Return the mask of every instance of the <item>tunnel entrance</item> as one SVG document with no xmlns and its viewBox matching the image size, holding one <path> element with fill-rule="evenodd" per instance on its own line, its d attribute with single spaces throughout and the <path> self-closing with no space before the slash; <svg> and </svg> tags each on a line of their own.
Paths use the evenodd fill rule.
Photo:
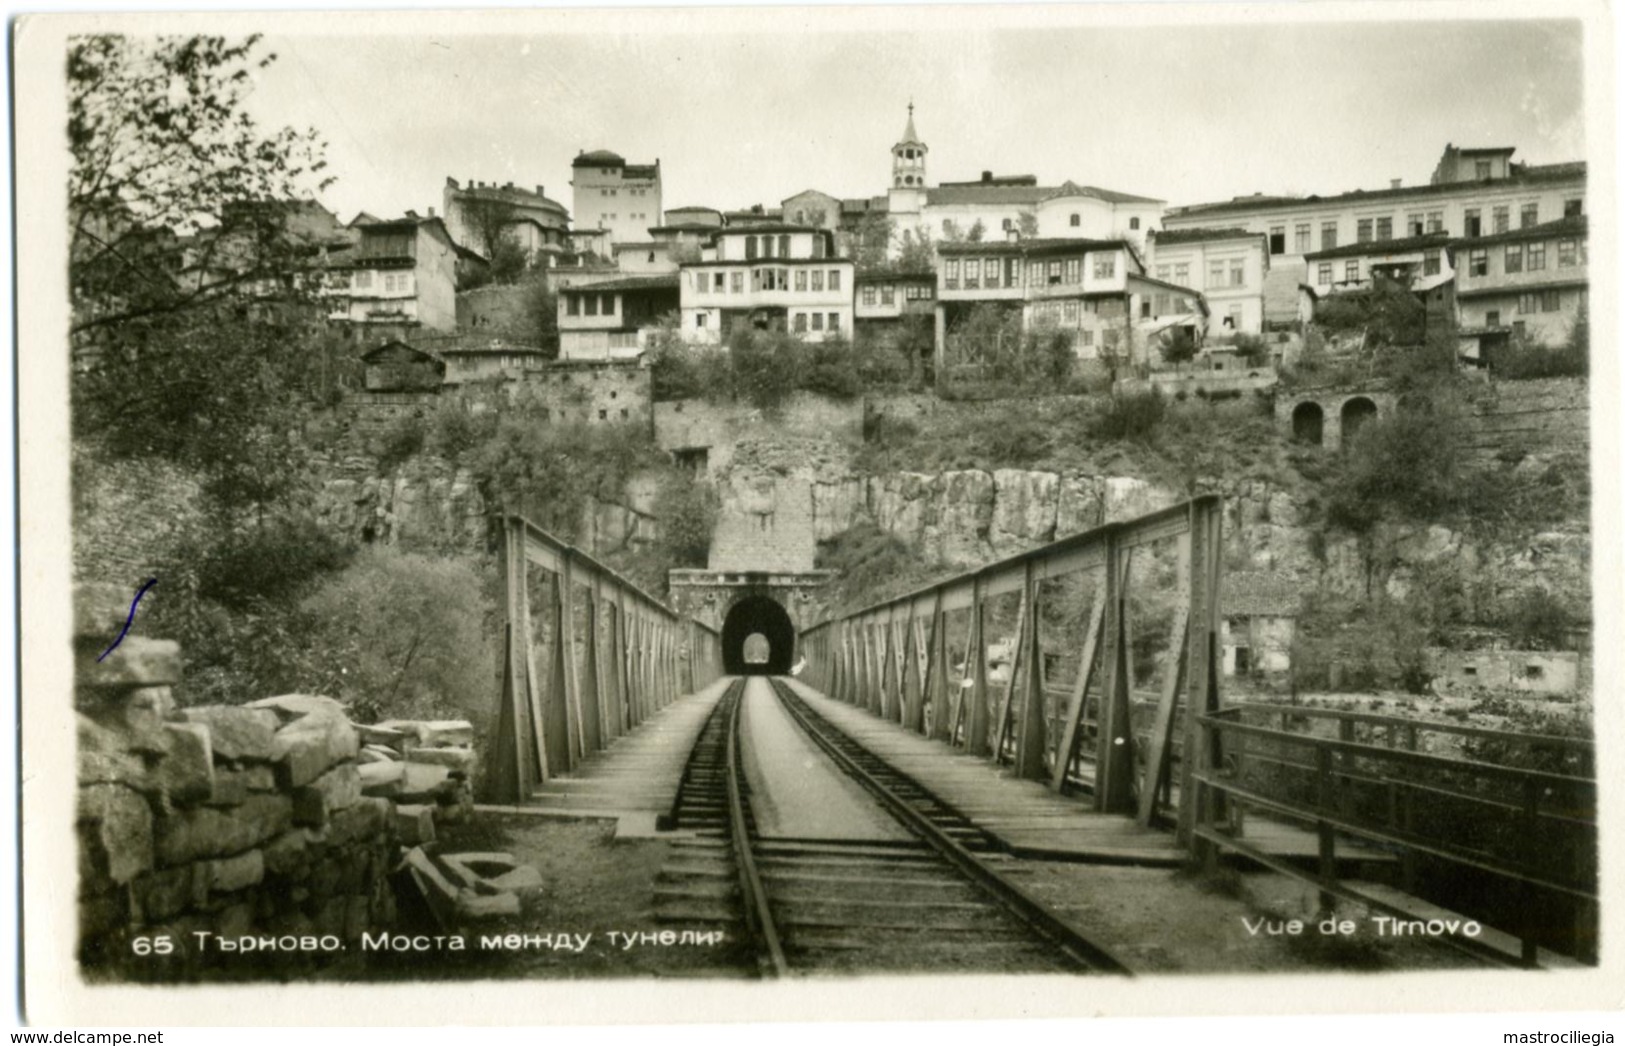
<svg viewBox="0 0 1625 1046">
<path fill-rule="evenodd" d="M 722 639 L 724 672 L 735 675 L 760 674 L 787 674 L 792 661 L 795 636 L 793 626 L 787 611 L 776 601 L 766 596 L 749 596 L 735 604 L 728 612 L 723 624 Z"/>
</svg>

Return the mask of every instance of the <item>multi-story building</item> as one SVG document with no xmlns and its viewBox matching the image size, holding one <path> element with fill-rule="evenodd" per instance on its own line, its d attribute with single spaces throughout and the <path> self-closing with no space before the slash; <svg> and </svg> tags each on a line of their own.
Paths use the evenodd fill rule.
<svg viewBox="0 0 1625 1046">
<path fill-rule="evenodd" d="M 837 255 L 832 231 L 782 223 L 729 227 L 719 230 L 699 261 L 681 265 L 681 331 L 686 340 L 702 343 L 724 342 L 735 327 L 742 325 L 755 329 L 787 331 L 815 341 L 852 333 L 854 270 L 851 260 Z"/>
<path fill-rule="evenodd" d="M 930 321 L 934 313 L 937 277 L 933 271 L 908 272 L 896 271 L 881 271 L 856 275 L 855 280 L 855 320 L 858 330 L 868 330 L 874 333 L 885 333 L 897 328 L 906 318 L 918 316 Z"/>
<path fill-rule="evenodd" d="M 1201 287 L 1212 315 L 1216 334 L 1258 334 L 1263 330 L 1265 281 L 1271 264 L 1263 235 L 1238 228 L 1190 228 L 1157 232 L 1150 238 L 1146 266 L 1155 278 L 1182 287 Z"/>
<path fill-rule="evenodd" d="M 1057 187 L 1040 186 L 1035 175 L 996 176 L 985 170 L 979 180 L 928 185 L 927 164 L 928 147 L 916 131 L 911 104 L 903 137 L 892 147 L 892 176 L 883 211 L 892 223 L 894 256 L 902 235 L 907 232 L 941 243 L 980 238 L 983 242 L 1001 239 L 1013 231 L 1045 238 L 1073 237 L 1128 240 L 1141 250 L 1145 235 L 1159 225 L 1163 201 L 1070 182 Z M 866 201 L 842 201 L 843 220 L 850 222 L 881 210 L 873 203 L 861 207 Z"/>
<path fill-rule="evenodd" d="M 1181 330 L 1200 345 L 1207 331 L 1207 306 L 1199 291 L 1149 276 L 1133 245 L 1124 240 L 1060 239 L 1023 240 L 1015 236 L 1001 242 L 945 244 L 939 247 L 936 335 L 937 373 L 947 365 L 948 334 L 979 305 L 990 302 L 1010 314 L 1019 313 L 1021 330 L 1056 330 L 1069 336 L 1079 359 L 1099 359 L 1143 365 L 1153 363 L 1153 350 L 1163 336 Z"/>
<path fill-rule="evenodd" d="M 456 328 L 455 288 L 459 251 L 440 218 L 410 215 L 406 218 L 354 226 L 360 236 L 341 270 L 336 265 L 330 319 L 347 324 L 357 337 L 370 341 L 377 335 L 407 338 L 419 331 L 453 332 Z"/>
<path fill-rule="evenodd" d="M 502 238 L 510 238 L 542 264 L 551 264 L 551 259 L 568 249 L 570 216 L 564 206 L 546 196 L 543 186 L 537 185 L 534 192 L 508 183 L 501 185 L 472 181 L 463 187 L 456 178 L 448 177 L 443 190 L 445 225 L 454 242 L 489 258 Z"/>
<path fill-rule="evenodd" d="M 665 317 L 676 314 L 680 308 L 679 276 L 675 273 L 657 275 L 633 276 L 560 288 L 558 295 L 558 324 L 560 339 L 560 358 L 566 360 L 593 360 L 634 358 L 647 348 L 649 337 Z"/>
<path fill-rule="evenodd" d="M 1349 245 L 1442 234 L 1470 239 L 1523 229 L 1583 213 L 1587 170 L 1584 162 L 1535 165 L 1512 162 L 1513 148 L 1463 149 L 1448 145 L 1428 184 L 1406 187 L 1396 178 L 1387 189 L 1355 191 L 1328 196 L 1289 197 L 1256 195 L 1169 209 L 1162 217 L 1162 228 L 1172 230 L 1216 225 L 1235 226 L 1266 235 L 1272 265 L 1266 288 L 1266 322 L 1291 322 L 1297 315 L 1298 284 L 1311 284 L 1305 256 L 1332 251 Z"/>
<path fill-rule="evenodd" d="M 602 229 L 607 231 L 610 244 L 643 240 L 650 225 L 660 222 L 663 213 L 660 163 L 658 159 L 651 165 L 628 164 L 621 156 L 606 149 L 580 153 L 572 163 L 572 185 L 574 221 L 576 230 Z"/>
<path fill-rule="evenodd" d="M 1455 271 L 1456 321 L 1463 355 L 1483 360 L 1488 349 L 1513 338 L 1548 347 L 1562 344 L 1588 305 L 1587 248 L 1587 219 L 1581 214 L 1538 225 L 1451 243 L 1448 249 Z"/>
</svg>

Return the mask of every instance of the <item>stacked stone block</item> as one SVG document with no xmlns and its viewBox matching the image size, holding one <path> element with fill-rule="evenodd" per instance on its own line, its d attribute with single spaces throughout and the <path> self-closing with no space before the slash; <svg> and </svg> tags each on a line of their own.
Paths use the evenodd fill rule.
<svg viewBox="0 0 1625 1046">
<path fill-rule="evenodd" d="M 131 634 L 98 661 L 125 623 L 126 594 L 114 588 L 86 585 L 76 591 L 76 715 L 78 742 L 79 952 L 87 970 L 109 969 L 140 977 L 171 978 L 202 965 L 235 965 L 246 976 L 280 964 L 309 965 L 354 948 L 362 932 L 390 925 L 395 901 L 387 877 L 397 855 L 394 803 L 362 795 L 358 766 L 359 736 L 340 705 L 329 698 L 292 694 L 234 706 L 178 708 L 172 690 L 181 680 L 180 650 L 175 642 Z M 275 938 L 294 945 L 246 952 L 230 946 L 243 938 Z M 296 942 L 334 938 L 342 947 L 310 948 Z M 171 941 L 173 951 L 153 953 L 151 941 Z"/>
</svg>

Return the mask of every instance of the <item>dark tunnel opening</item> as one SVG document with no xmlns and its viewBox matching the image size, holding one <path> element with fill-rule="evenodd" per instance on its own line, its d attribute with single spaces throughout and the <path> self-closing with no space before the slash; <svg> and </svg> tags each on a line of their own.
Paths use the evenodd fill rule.
<svg viewBox="0 0 1625 1046">
<path fill-rule="evenodd" d="M 727 674 L 736 675 L 768 674 L 773 675 L 787 674 L 792 662 L 795 638 L 793 625 L 787 612 L 777 601 L 765 596 L 750 596 L 730 608 L 723 625 L 722 640 L 724 669 Z M 747 661 L 746 643 L 754 634 L 766 639 L 768 649 L 765 661 L 757 660 L 759 642 L 751 644 L 754 657 Z"/>
</svg>

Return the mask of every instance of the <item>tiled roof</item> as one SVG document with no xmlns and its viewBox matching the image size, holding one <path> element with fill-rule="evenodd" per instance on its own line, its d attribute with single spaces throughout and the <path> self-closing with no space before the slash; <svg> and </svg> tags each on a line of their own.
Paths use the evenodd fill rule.
<svg viewBox="0 0 1625 1046">
<path fill-rule="evenodd" d="M 1170 246 L 1212 241 L 1245 238 L 1261 238 L 1263 234 L 1236 227 L 1199 227 L 1195 228 L 1157 231 L 1154 235 L 1155 243 L 1160 246 Z"/>
<path fill-rule="evenodd" d="M 572 167 L 617 167 L 624 166 L 625 160 L 620 155 L 608 150 L 601 149 L 579 154 L 572 163 Z"/>
<path fill-rule="evenodd" d="M 1352 243 L 1305 255 L 1305 260 L 1309 262 L 1339 258 L 1360 257 L 1376 255 L 1391 255 L 1442 247 L 1450 241 L 1447 233 L 1436 233 L 1417 237 Z"/>
<path fill-rule="evenodd" d="M 1092 186 L 1083 186 L 1068 180 L 1059 187 L 1047 193 L 1042 199 L 1046 200 L 1074 196 L 1093 198 L 1113 203 L 1161 203 L 1166 201 L 1124 193 Z"/>
<path fill-rule="evenodd" d="M 555 211 L 559 214 L 567 216 L 567 209 L 560 203 L 539 193 L 516 187 L 487 185 L 479 187 L 469 186 L 459 189 L 453 190 L 453 199 L 473 199 L 494 200 L 508 203 L 518 206 L 529 207 Z"/>
<path fill-rule="evenodd" d="M 1260 571 L 1225 572 L 1220 582 L 1220 613 L 1224 616 L 1296 616 L 1302 601 L 1302 587 L 1288 576 Z"/>
<path fill-rule="evenodd" d="M 1444 183 L 1375 190 L 1358 190 L 1327 196 L 1312 195 L 1303 197 L 1259 196 L 1243 197 L 1225 201 L 1187 205 L 1169 210 L 1164 220 L 1190 216 L 1272 209 L 1306 208 L 1377 201 L 1422 198 L 1471 190 L 1507 189 L 1586 176 L 1586 165 L 1584 161 L 1518 168 L 1513 176 L 1489 182 Z"/>
<path fill-rule="evenodd" d="M 817 226 L 801 225 L 774 220 L 764 220 L 763 222 L 746 226 L 720 228 L 711 230 L 721 235 L 738 234 L 813 232 L 826 231 Z M 769 216 L 756 215 L 765 218 Z"/>
<path fill-rule="evenodd" d="M 617 291 L 622 292 L 652 290 L 679 290 L 679 276 L 675 273 L 629 277 L 571 287 L 561 288 L 562 293 L 598 293 L 606 291 Z"/>
<path fill-rule="evenodd" d="M 923 281 L 934 282 L 936 278 L 935 272 L 931 270 L 907 271 L 872 270 L 867 272 L 857 274 L 854 278 L 854 284 L 878 284 L 915 281 Z"/>
<path fill-rule="evenodd" d="M 1467 299 L 1538 292 L 1539 291 L 1589 287 L 1589 281 L 1585 278 L 1577 276 L 1569 279 L 1558 279 L 1536 283 L 1517 283 L 1513 284 L 1499 283 L 1493 285 L 1465 289 L 1458 287 L 1456 294 L 1457 298 Z"/>
<path fill-rule="evenodd" d="M 928 205 L 943 206 L 980 204 L 989 205 L 1036 205 L 1051 189 L 1035 186 L 1007 186 L 970 184 L 962 186 L 944 186 L 925 190 Z"/>
<path fill-rule="evenodd" d="M 659 173 L 658 164 L 653 165 L 624 165 L 623 170 L 623 177 L 627 179 L 640 180 L 653 180 L 657 178 Z"/>
</svg>

